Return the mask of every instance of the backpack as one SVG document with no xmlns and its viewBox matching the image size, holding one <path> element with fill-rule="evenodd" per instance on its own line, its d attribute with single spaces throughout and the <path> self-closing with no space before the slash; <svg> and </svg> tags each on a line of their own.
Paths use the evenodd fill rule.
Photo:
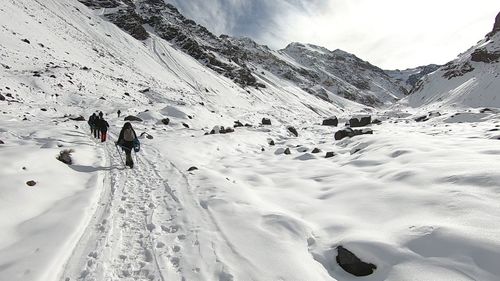
<svg viewBox="0 0 500 281">
<path fill-rule="evenodd" d="M 124 130 L 123 137 L 124 141 L 130 142 L 134 141 L 135 137 L 133 130 L 130 128 L 128 128 Z"/>
</svg>

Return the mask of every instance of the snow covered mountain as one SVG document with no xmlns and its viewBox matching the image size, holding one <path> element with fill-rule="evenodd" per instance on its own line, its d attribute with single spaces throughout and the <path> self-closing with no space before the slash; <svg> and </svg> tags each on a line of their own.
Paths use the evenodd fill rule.
<svg viewBox="0 0 500 281">
<path fill-rule="evenodd" d="M 500 161 L 498 146 L 500 111 L 444 110 L 421 123 L 413 120 L 419 109 L 393 106 L 387 109 L 368 107 L 342 97 L 346 91 L 349 98 L 369 104 L 382 104 L 401 96 L 389 75 L 348 53 L 297 43 L 275 52 L 246 38 L 216 37 L 160 1 L 106 0 L 4 0 L 0 8 L 0 280 L 19 281 L 162 281 L 306 280 L 331 281 L 470 280 L 497 281 L 500 274 L 499 172 L 494 164 Z M 135 169 L 124 168 L 123 154 L 114 144 L 125 121 L 123 116 L 139 118 L 132 122 L 141 142 L 141 151 L 134 155 Z M 380 121 L 359 130 L 370 133 L 335 141 L 334 136 L 353 115 L 369 113 Z M 84 118 L 101 110 L 110 125 L 107 143 L 92 138 Z M 340 126 L 321 126 L 323 119 L 337 115 Z M 59 162 L 55 157 L 67 149 L 73 163 Z M 221 126 L 232 129 L 232 133 L 221 134 Z M 369 274 L 359 279 L 353 274 Z M 270 125 L 264 125 L 263 118 L 268 118 Z"/>
<path fill-rule="evenodd" d="M 224 35 L 217 37 L 205 28 L 186 18 L 173 6 L 160 0 L 120 1 L 116 0 L 110 1 L 82 0 L 81 2 L 95 9 L 106 8 L 103 12 L 104 16 L 139 40 L 146 40 L 149 36 L 148 31 L 166 40 L 215 71 L 231 79 L 243 87 L 266 87 L 264 81 L 268 80 L 267 76 L 272 75 L 291 81 L 304 90 L 327 101 L 334 100 L 333 96 L 340 96 L 370 106 L 378 106 L 396 101 L 401 98 L 406 90 L 401 87 L 398 82 L 393 82 L 384 71 L 346 52 L 339 50 L 333 52 L 321 47 L 296 43 L 291 44 L 283 50 L 275 51 L 257 44 L 249 38 L 234 38 Z"/>
<path fill-rule="evenodd" d="M 500 13 L 496 18 L 493 29 L 483 40 L 479 41 L 477 45 L 473 47 L 461 54 L 454 60 L 439 68 L 439 70 L 425 77 L 417 83 L 410 96 L 404 102 L 413 107 L 419 107 L 423 106 L 435 108 L 444 106 L 451 107 L 500 107 L 500 101 L 499 93 L 500 85 Z"/>
<path fill-rule="evenodd" d="M 386 73 L 392 78 L 394 82 L 400 84 L 404 88 L 406 96 L 410 92 L 419 80 L 426 75 L 431 73 L 435 71 L 441 67 L 441 66 L 434 64 L 423 66 L 402 70 L 397 69 L 395 70 L 385 70 Z"/>
</svg>

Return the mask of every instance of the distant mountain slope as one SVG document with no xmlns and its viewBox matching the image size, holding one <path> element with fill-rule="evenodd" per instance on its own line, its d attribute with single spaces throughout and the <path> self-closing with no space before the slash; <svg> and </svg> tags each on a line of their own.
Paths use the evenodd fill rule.
<svg viewBox="0 0 500 281">
<path fill-rule="evenodd" d="M 409 93 L 420 79 L 426 75 L 431 73 L 435 71 L 441 67 L 440 65 L 430 64 L 431 65 L 421 66 L 417 67 L 403 70 L 395 69 L 397 70 L 385 70 L 385 73 L 390 76 L 393 82 L 400 84 L 405 90 L 405 94 L 409 94 Z"/>
<path fill-rule="evenodd" d="M 500 12 L 496 19 L 493 30 L 482 40 L 475 46 L 463 53 L 459 55 L 457 59 L 448 63 L 435 72 L 429 75 L 418 82 L 411 94 L 404 102 L 413 107 L 426 106 L 439 107 L 443 106 L 462 107 L 500 107 Z"/>
<path fill-rule="evenodd" d="M 176 47 L 218 73 L 231 79 L 242 87 L 264 88 L 268 74 L 290 81 L 307 92 L 327 101 L 334 101 L 333 96 L 338 96 L 370 106 L 375 106 L 390 103 L 402 97 L 406 90 L 401 88 L 398 81 L 392 81 L 384 71 L 348 53 L 338 50 L 332 52 L 324 48 L 296 43 L 291 44 L 283 50 L 274 51 L 247 38 L 233 38 L 226 35 L 216 36 L 204 27 L 185 17 L 173 6 L 161 0 L 79 0 L 84 4 L 94 9 L 99 9 L 106 18 L 139 40 L 146 40 L 153 33 L 168 41 Z"/>
</svg>

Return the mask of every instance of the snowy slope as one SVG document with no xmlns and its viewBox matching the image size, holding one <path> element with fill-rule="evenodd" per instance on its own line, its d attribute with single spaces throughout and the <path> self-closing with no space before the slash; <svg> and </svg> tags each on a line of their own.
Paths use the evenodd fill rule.
<svg viewBox="0 0 500 281">
<path fill-rule="evenodd" d="M 224 280 L 499 280 L 500 244 L 498 169 L 492 164 L 500 161 L 498 146 L 499 111 L 480 113 L 476 110 L 446 111 L 424 123 L 412 121 L 414 110 L 401 106 L 391 111 L 375 111 L 333 94 L 328 102 L 307 93 L 293 81 L 256 64 L 247 67 L 257 69 L 256 80 L 266 87 L 244 87 L 160 37 L 145 24 L 146 38 L 140 41 L 108 21 L 119 1 L 109 0 L 98 1 L 107 7 L 90 9 L 75 0 L 6 0 L 0 9 L 0 93 L 5 99 L 0 104 L 0 158 L 0 280 L 82 280 Z M 124 169 L 122 154 L 112 145 L 124 121 L 115 115 L 116 109 L 144 120 L 133 125 L 138 133 L 147 133 L 153 138 L 141 137 L 141 152 L 135 155 L 135 169 Z M 337 115 L 342 125 L 352 115 L 370 112 L 383 123 L 371 126 L 375 133 L 335 142 L 332 135 L 340 128 L 320 126 L 324 116 Z M 378 265 L 373 274 L 359 279 L 344 271 L 335 261 L 339 244 L 344 246 L 364 260 Z M 91 137 L 86 123 L 69 119 L 82 115 L 86 117 L 96 110 L 103 110 L 111 126 L 108 143 L 100 143 Z M 251 124 L 230 134 L 204 135 L 217 125 L 232 126 L 235 120 Z M 74 149 L 72 165 L 66 165 L 54 159 L 61 149 Z M 302 66 L 293 56 L 277 54 L 287 65 Z M 272 126 L 259 125 L 263 116 L 271 119 Z M 287 131 L 290 124 L 298 130 L 298 138 Z M 32 188 L 25 184 L 30 179 L 37 182 Z M 325 158 L 326 152 L 335 152 L 335 157 Z M 321 153 L 311 153 L 316 146 Z M 160 121 L 169 118 L 168 126 Z M 193 165 L 199 169 L 188 172 Z"/>
<path fill-rule="evenodd" d="M 412 107 L 419 107 L 424 106 L 432 108 L 447 107 L 500 107 L 499 93 L 500 85 L 500 32 L 498 32 L 500 24 L 500 18 L 498 15 L 494 30 L 476 45 L 465 52 L 459 55 L 457 59 L 448 63 L 437 71 L 425 77 L 417 83 L 415 88 L 405 102 Z"/>
</svg>

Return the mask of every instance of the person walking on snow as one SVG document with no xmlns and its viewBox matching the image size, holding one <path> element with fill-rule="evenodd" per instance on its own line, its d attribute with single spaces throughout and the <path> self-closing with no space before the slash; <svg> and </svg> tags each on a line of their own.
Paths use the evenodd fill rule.
<svg viewBox="0 0 500 281">
<path fill-rule="evenodd" d="M 118 119 L 120 117 L 121 113 L 121 111 L 119 110 L 117 111 Z"/>
<path fill-rule="evenodd" d="M 139 142 L 137 138 L 137 136 L 130 122 L 126 122 L 122 128 L 120 132 L 118 140 L 115 144 L 119 145 L 125 152 L 126 156 L 126 166 L 133 168 L 134 164 L 131 155 L 132 149 L 138 150 L 139 146 Z"/>
<path fill-rule="evenodd" d="M 107 131 L 109 127 L 109 123 L 102 117 L 100 117 L 97 121 L 97 128 L 100 132 L 100 136 L 101 142 L 105 142 L 106 140 L 107 135 Z"/>
<path fill-rule="evenodd" d="M 103 114 L 104 115 L 102 111 L 99 112 L 99 117 L 102 118 L 103 118 Z"/>
<path fill-rule="evenodd" d="M 97 132 L 96 124 L 97 118 L 98 118 L 96 114 L 94 113 L 89 117 L 88 122 L 89 125 L 91 130 L 91 134 L 95 136 L 93 137 L 96 137 L 96 130 Z"/>
</svg>

